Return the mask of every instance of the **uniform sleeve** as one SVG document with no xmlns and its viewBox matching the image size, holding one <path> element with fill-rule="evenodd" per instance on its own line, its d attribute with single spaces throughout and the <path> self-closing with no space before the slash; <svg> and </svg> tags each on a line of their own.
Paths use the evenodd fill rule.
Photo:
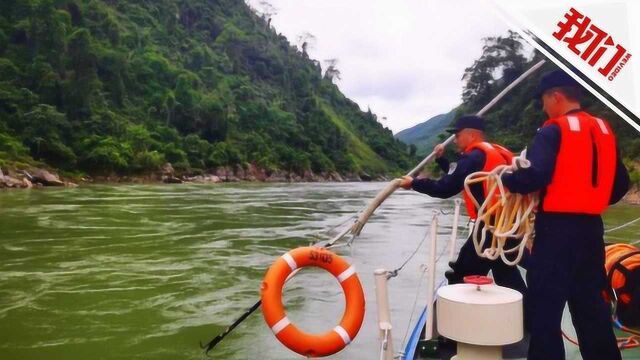
<svg viewBox="0 0 640 360">
<path fill-rule="evenodd" d="M 628 171 L 624 165 L 618 148 L 617 160 L 616 173 L 614 178 L 614 182 L 610 199 L 609 204 L 614 204 L 622 199 L 629 189 L 630 185 L 630 179 Z"/>
<path fill-rule="evenodd" d="M 474 172 L 479 171 L 484 167 L 485 159 L 485 154 L 481 151 L 476 149 L 467 155 L 463 156 L 457 163 L 456 169 L 450 174 L 447 174 L 438 180 L 428 179 L 429 178 L 414 179 L 412 183 L 412 188 L 416 191 L 426 194 L 433 197 L 442 198 L 449 198 L 457 194 L 463 190 L 465 177 Z"/>
<path fill-rule="evenodd" d="M 439 158 L 436 158 L 436 162 L 439 166 L 440 168 L 445 174 L 449 172 L 450 163 L 448 159 L 443 156 Z"/>
<path fill-rule="evenodd" d="M 503 183 L 509 191 L 516 193 L 525 194 L 541 190 L 550 184 L 552 178 L 560 143 L 561 134 L 560 129 L 557 125 L 550 125 L 539 129 L 530 147 L 527 152 L 527 157 L 531 164 L 530 168 L 524 169 L 520 169 L 510 174 L 506 174 L 502 176 Z"/>
</svg>

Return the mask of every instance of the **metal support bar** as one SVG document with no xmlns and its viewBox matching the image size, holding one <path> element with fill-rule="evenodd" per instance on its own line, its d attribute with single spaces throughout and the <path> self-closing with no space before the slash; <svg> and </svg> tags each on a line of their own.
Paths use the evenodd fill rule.
<svg viewBox="0 0 640 360">
<path fill-rule="evenodd" d="M 434 332 L 434 316 L 433 312 L 434 308 L 434 302 L 436 261 L 437 243 L 437 234 L 438 218 L 437 213 L 434 213 L 431 224 L 429 256 L 427 266 L 427 318 L 425 328 L 425 335 L 424 340 L 429 340 L 433 338 Z"/>
<path fill-rule="evenodd" d="M 384 269 L 378 269 L 374 271 L 377 309 L 380 345 L 380 360 L 393 360 L 393 345 L 391 333 L 392 326 L 390 316 L 387 284 L 388 280 L 388 271 Z"/>
<path fill-rule="evenodd" d="M 455 255 L 457 236 L 461 201 L 458 197 L 454 200 L 455 204 L 454 216 L 453 220 L 451 236 L 450 240 L 449 257 L 449 261 L 454 261 Z"/>
</svg>

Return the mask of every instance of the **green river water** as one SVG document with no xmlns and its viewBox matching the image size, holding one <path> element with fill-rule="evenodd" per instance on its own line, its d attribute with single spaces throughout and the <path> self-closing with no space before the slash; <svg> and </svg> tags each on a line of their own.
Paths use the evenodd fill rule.
<svg viewBox="0 0 640 360">
<path fill-rule="evenodd" d="M 0 359 L 202 359 L 198 341 L 208 341 L 258 299 L 260 280 L 273 259 L 290 249 L 330 237 L 326 231 L 354 215 L 386 184 L 378 183 L 139 185 L 98 185 L 69 189 L 44 189 L 0 192 Z M 375 268 L 396 268 L 411 254 L 426 234 L 433 211 L 441 208 L 439 252 L 445 249 L 451 228 L 453 201 L 432 199 L 412 192 L 399 191 L 383 204 L 352 247 L 335 250 L 355 265 L 366 292 L 367 308 L 364 326 L 352 344 L 333 359 L 375 359 L 378 353 L 373 277 Z M 343 295 L 336 281 L 326 273 L 305 270 L 288 284 L 285 299 L 290 319 L 306 330 L 318 332 L 333 328 L 342 314 Z M 276 340 L 258 311 L 242 324 L 211 354 L 216 359 L 299 359 Z M 390 284 L 395 347 L 400 348 L 416 302 L 420 308 L 426 302 L 421 266 L 427 260 L 427 241 L 416 256 Z M 609 228 L 640 216 L 640 207 L 617 206 L 607 214 L 606 223 Z M 640 241 L 640 223 L 611 234 L 615 241 Z M 439 263 L 439 279 L 448 258 L 445 254 Z"/>
</svg>

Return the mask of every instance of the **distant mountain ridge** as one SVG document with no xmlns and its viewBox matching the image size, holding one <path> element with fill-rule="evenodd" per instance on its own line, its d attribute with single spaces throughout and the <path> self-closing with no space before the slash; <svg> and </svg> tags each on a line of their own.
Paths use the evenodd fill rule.
<svg viewBox="0 0 640 360">
<path fill-rule="evenodd" d="M 407 144 L 416 146 L 418 155 L 423 155 L 431 151 L 432 149 L 437 143 L 439 139 L 439 135 L 443 134 L 446 128 L 448 128 L 455 118 L 456 108 L 447 113 L 437 115 L 419 124 L 407 129 L 401 131 L 395 135 L 395 138 Z"/>
</svg>

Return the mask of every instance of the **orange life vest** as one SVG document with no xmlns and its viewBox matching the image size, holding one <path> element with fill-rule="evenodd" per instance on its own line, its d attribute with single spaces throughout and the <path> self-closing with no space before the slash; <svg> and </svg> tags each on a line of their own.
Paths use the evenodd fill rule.
<svg viewBox="0 0 640 360">
<path fill-rule="evenodd" d="M 561 134 L 561 140 L 551 183 L 547 186 L 542 209 L 547 212 L 577 213 L 598 215 L 603 213 L 609 203 L 615 175 L 617 158 L 615 137 L 611 128 L 607 122 L 582 111 L 547 120 L 542 127 L 554 124 L 560 128 Z"/>
<path fill-rule="evenodd" d="M 483 169 L 480 171 L 490 171 L 500 165 L 510 164 L 514 155 L 506 148 L 496 144 L 491 144 L 487 142 L 478 142 L 468 146 L 463 153 L 467 154 L 476 149 L 481 150 L 485 155 L 485 163 Z M 465 190 L 463 194 L 463 197 L 469 217 L 474 221 L 477 217 L 477 211 L 469 193 Z M 483 189 L 485 198 L 488 194 L 488 189 L 486 183 L 483 183 Z"/>
</svg>

